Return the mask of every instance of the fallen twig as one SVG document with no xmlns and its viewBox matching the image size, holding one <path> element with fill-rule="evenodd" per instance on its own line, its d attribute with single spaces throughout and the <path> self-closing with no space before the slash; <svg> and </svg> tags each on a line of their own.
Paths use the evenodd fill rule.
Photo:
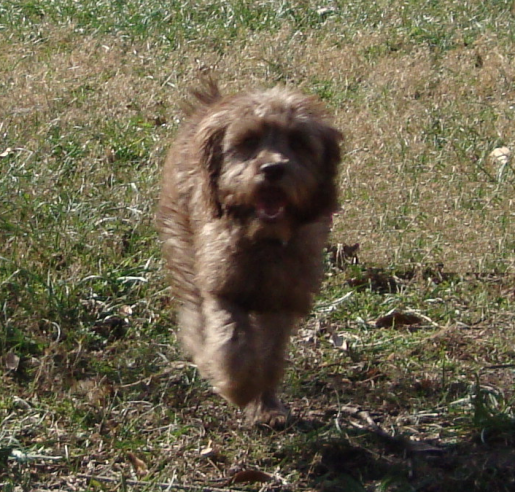
<svg viewBox="0 0 515 492">
<path fill-rule="evenodd" d="M 13 460 L 20 462 L 26 462 L 39 460 L 44 461 L 58 461 L 64 458 L 61 456 L 56 456 L 46 455 L 40 454 L 26 453 L 18 449 L 11 448 L 9 453 L 7 457 L 8 459 Z"/>
<path fill-rule="evenodd" d="M 123 479 L 114 477 L 98 476 L 87 474 L 79 474 L 78 478 L 89 480 L 94 480 L 98 482 L 111 483 L 123 482 L 127 485 L 135 487 L 147 487 L 150 485 L 165 490 L 193 492 L 199 491 L 204 492 L 242 492 L 242 489 L 227 488 L 211 487 L 203 485 L 192 485 L 169 483 L 158 483 L 160 482 L 153 483 L 150 481 L 143 481 L 128 479 Z"/>
<path fill-rule="evenodd" d="M 515 364 L 499 364 L 495 365 L 485 366 L 482 370 L 482 371 L 487 370 L 506 369 L 510 369 L 515 368 Z"/>
<path fill-rule="evenodd" d="M 355 423 L 349 422 L 354 426 L 360 428 L 364 428 L 385 439 L 392 442 L 399 443 L 402 438 L 396 437 L 386 431 L 375 422 L 367 411 L 363 410 L 358 407 L 347 406 L 343 406 L 339 408 L 340 412 L 345 414 L 351 417 L 357 418 L 362 421 L 365 422 L 366 426 L 361 426 Z"/>
<path fill-rule="evenodd" d="M 436 452 L 441 453 L 443 450 L 430 444 L 420 441 L 412 441 L 402 436 L 395 436 L 385 430 L 373 420 L 368 412 L 357 407 L 347 406 L 341 406 L 339 411 L 351 417 L 357 418 L 365 423 L 365 425 L 360 425 L 354 422 L 349 422 L 353 427 L 367 430 L 371 432 L 387 442 L 389 444 L 411 453 L 430 452 Z"/>
<path fill-rule="evenodd" d="M 180 376 L 180 370 L 187 366 L 191 366 L 195 367 L 194 365 L 188 362 L 184 362 L 180 361 L 182 362 L 175 363 L 170 367 L 166 368 L 158 373 L 151 375 L 139 380 L 121 385 L 119 387 L 124 389 L 137 386 L 143 384 L 148 385 L 155 381 L 165 378 L 173 374 Z"/>
<path fill-rule="evenodd" d="M 349 291 L 343 296 L 329 303 L 325 304 L 320 304 L 315 307 L 315 311 L 324 314 L 328 314 L 334 311 L 341 304 L 350 298 L 354 293 L 353 291 Z"/>
</svg>

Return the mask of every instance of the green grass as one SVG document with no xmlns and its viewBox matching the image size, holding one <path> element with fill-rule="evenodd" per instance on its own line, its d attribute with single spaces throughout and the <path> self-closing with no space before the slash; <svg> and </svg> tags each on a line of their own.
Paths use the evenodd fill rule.
<svg viewBox="0 0 515 492">
<path fill-rule="evenodd" d="M 190 1 L 33 1 L 4 1 L 0 6 L 0 399 L 0 488 L 7 490 L 78 487 L 84 490 L 157 490 L 173 481 L 191 487 L 342 491 L 509 491 L 514 483 L 514 267 L 513 196 L 515 177 L 512 167 L 489 157 L 496 147 L 515 148 L 513 2 L 445 1 L 314 2 L 260 1 Z M 245 428 L 237 411 L 219 399 L 184 358 L 175 338 L 175 304 L 169 295 L 153 221 L 161 162 L 181 119 L 179 103 L 205 70 L 214 70 L 226 91 L 283 83 L 320 96 L 346 137 L 340 180 L 342 211 L 335 217 L 332 244 L 360 242 L 359 265 L 327 265 L 327 277 L 316 308 L 293 342 L 283 395 L 294 415 L 292 426 L 281 432 Z M 394 309 L 420 317 L 418 324 L 377 327 L 376 322 Z M 269 483 L 229 484 L 228 478 L 243 470 L 259 470 L 273 476 Z M 348 406 L 362 408 L 387 433 L 381 433 Z M 145 462 L 149 473 L 137 475 L 130 457 L 132 453 Z"/>
</svg>

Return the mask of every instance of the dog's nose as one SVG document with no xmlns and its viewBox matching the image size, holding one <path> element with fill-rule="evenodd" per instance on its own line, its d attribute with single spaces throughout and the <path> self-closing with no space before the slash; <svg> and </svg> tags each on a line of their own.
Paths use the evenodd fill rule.
<svg viewBox="0 0 515 492">
<path fill-rule="evenodd" d="M 264 174 L 265 179 L 268 181 L 277 181 L 283 177 L 285 171 L 285 167 L 284 163 L 280 162 L 274 163 L 268 163 L 264 164 L 260 167 L 260 171 Z"/>
</svg>

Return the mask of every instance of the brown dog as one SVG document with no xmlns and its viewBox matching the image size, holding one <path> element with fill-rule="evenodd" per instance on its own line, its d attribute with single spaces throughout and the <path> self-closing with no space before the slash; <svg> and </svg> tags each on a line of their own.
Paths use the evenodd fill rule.
<svg viewBox="0 0 515 492">
<path fill-rule="evenodd" d="M 189 118 L 180 132 L 168 156 L 165 166 L 157 219 L 174 293 L 182 303 L 179 321 L 182 341 L 203 376 L 209 379 L 217 392 L 246 411 L 249 421 L 276 425 L 285 422 L 286 410 L 276 396 L 276 388 L 282 376 L 287 345 L 294 323 L 310 311 L 313 295 L 319 289 L 322 273 L 322 252 L 329 232 L 331 213 L 335 210 L 337 194 L 335 178 L 340 157 L 341 134 L 327 122 L 324 110 L 318 100 L 283 88 L 277 88 L 223 97 L 214 82 L 208 82 L 203 89 L 194 92 L 198 103 L 189 109 Z"/>
</svg>

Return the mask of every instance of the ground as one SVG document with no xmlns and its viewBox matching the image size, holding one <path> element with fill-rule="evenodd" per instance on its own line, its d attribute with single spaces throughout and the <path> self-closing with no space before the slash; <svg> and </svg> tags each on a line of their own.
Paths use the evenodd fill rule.
<svg viewBox="0 0 515 492">
<path fill-rule="evenodd" d="M 5 490 L 147 490 L 480 491 L 511 491 L 515 486 L 514 354 L 515 296 L 513 210 L 513 172 L 515 76 L 512 3 L 504 1 L 368 2 L 228 2 L 131 0 L 126 2 L 55 0 L 0 4 L 0 489 Z M 176 338 L 175 303 L 167 284 L 153 222 L 162 158 L 182 119 L 180 103 L 206 72 L 215 73 L 226 92 L 281 83 L 321 96 L 346 138 L 339 181 L 342 208 L 336 216 L 326 256 L 326 280 L 312 314 L 302 324 L 291 345 L 282 395 L 292 414 L 286 429 L 247 428 L 239 412 L 216 396 L 179 349 Z"/>
</svg>

